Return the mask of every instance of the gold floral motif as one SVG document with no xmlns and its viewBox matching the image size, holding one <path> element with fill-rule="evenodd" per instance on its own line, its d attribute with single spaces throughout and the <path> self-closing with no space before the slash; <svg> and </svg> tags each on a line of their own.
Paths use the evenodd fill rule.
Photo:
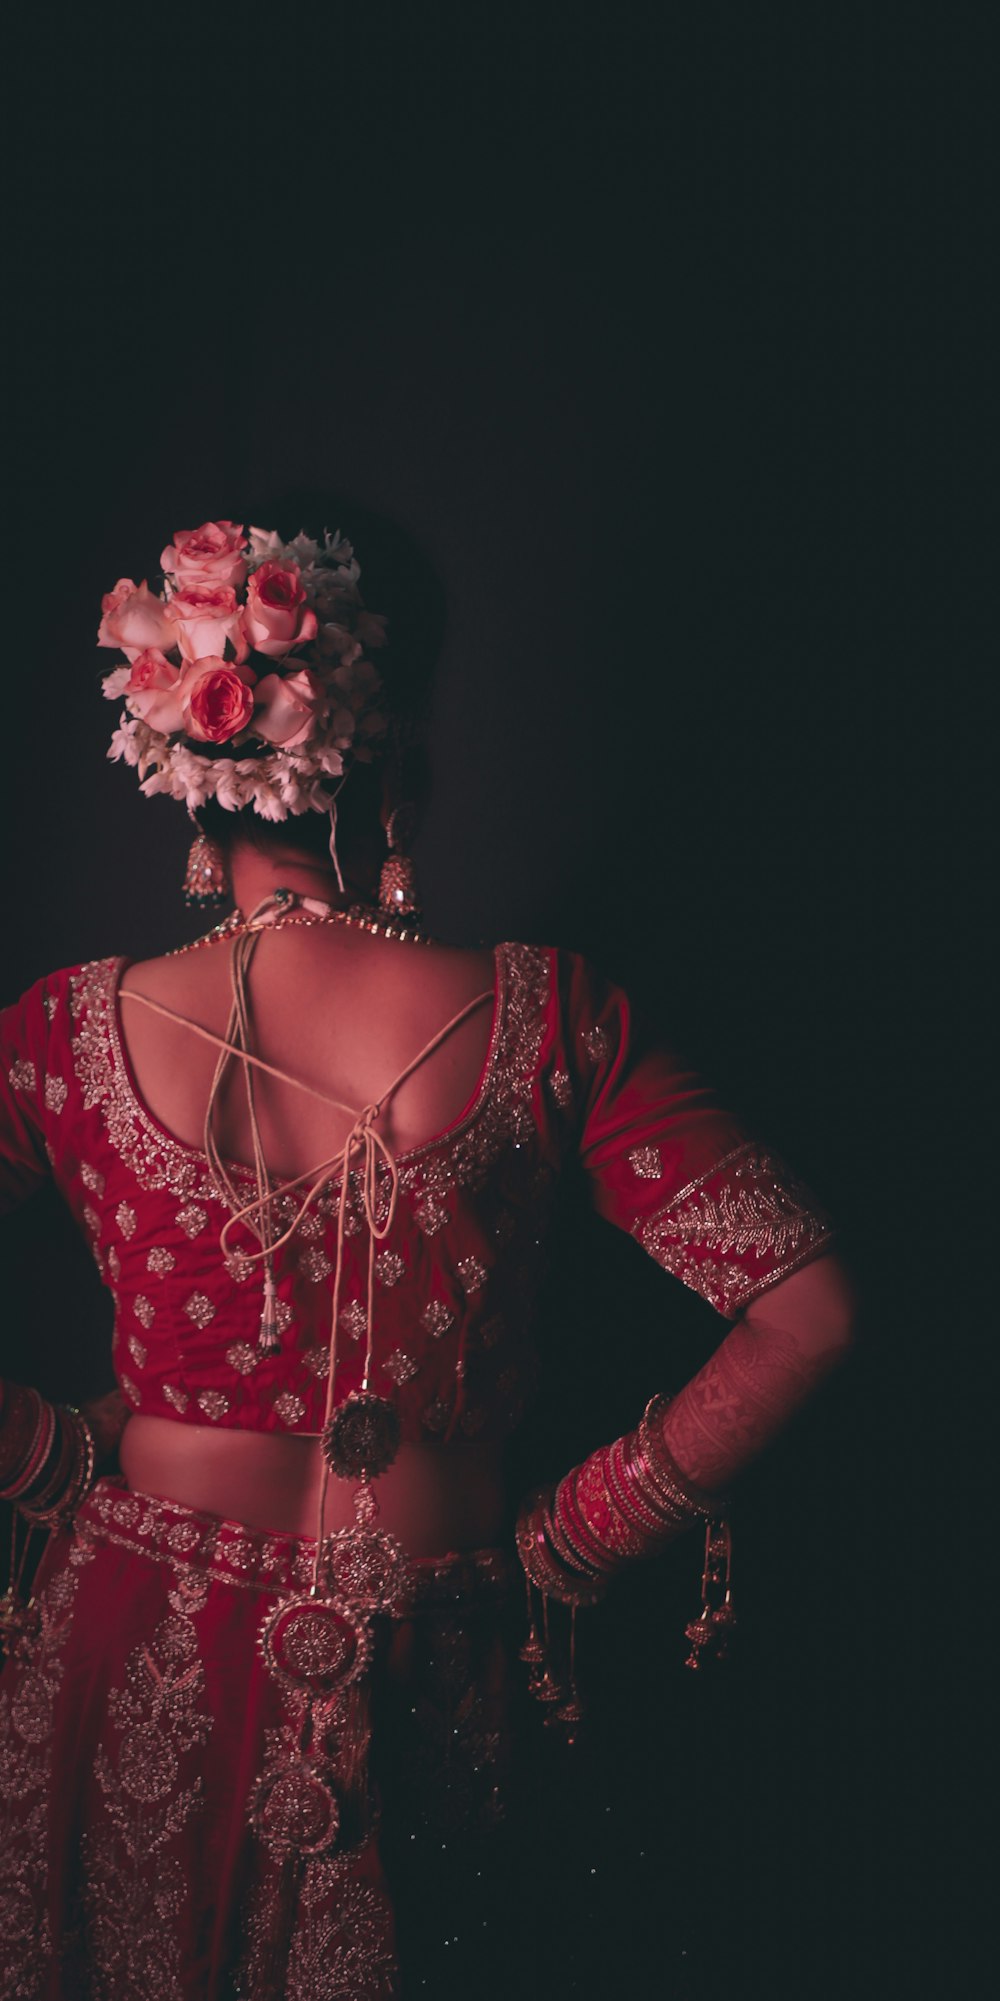
<svg viewBox="0 0 1000 2001">
<path fill-rule="evenodd" d="M 454 1322 L 455 1314 L 444 1301 L 435 1300 L 426 1307 L 421 1316 L 421 1327 L 434 1338 L 440 1338 Z"/>
<path fill-rule="evenodd" d="M 302 1399 L 288 1390 L 280 1392 L 274 1399 L 272 1407 L 283 1423 L 290 1426 L 301 1422 L 306 1413 L 306 1406 Z"/>
<path fill-rule="evenodd" d="M 367 1328 L 367 1315 L 363 1304 L 356 1300 L 349 1303 L 339 1314 L 339 1324 L 352 1340 L 357 1340 L 365 1335 Z"/>
<path fill-rule="evenodd" d="M 832 1234 L 831 1225 L 807 1190 L 798 1184 L 780 1160 L 754 1143 L 747 1141 L 682 1189 L 662 1210 L 633 1224 L 633 1233 L 652 1257 L 721 1312 L 732 1318 L 758 1293 L 801 1264 Z M 706 1185 L 722 1177 L 714 1191 Z"/>
<path fill-rule="evenodd" d="M 321 1246 L 313 1244 L 299 1255 L 299 1269 L 304 1277 L 311 1283 L 321 1283 L 333 1269 L 333 1264 Z"/>
<path fill-rule="evenodd" d="M 229 1411 L 229 1400 L 222 1392 L 211 1390 L 202 1390 L 197 1397 L 197 1403 L 200 1410 L 213 1422 L 217 1422 Z"/>
<path fill-rule="evenodd" d="M 64 1108 L 68 1095 L 68 1086 L 64 1078 L 54 1075 L 47 1075 L 44 1084 L 44 1102 L 47 1110 L 59 1114 Z"/>
<path fill-rule="evenodd" d="M 226 1361 L 238 1374 L 245 1375 L 251 1374 L 261 1360 L 262 1350 L 245 1341 L 231 1344 L 226 1350 Z"/>
<path fill-rule="evenodd" d="M 208 1213 L 200 1204 L 189 1203 L 178 1209 L 176 1219 L 178 1225 L 189 1239 L 193 1239 L 204 1231 L 208 1224 Z"/>
<path fill-rule="evenodd" d="M 400 1387 L 418 1373 L 418 1367 L 412 1358 L 401 1349 L 397 1348 L 385 1361 L 383 1365 L 386 1374 Z"/>
</svg>

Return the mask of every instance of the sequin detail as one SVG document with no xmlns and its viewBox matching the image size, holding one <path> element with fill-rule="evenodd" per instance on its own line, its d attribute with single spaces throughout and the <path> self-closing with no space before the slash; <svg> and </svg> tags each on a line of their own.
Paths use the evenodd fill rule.
<svg viewBox="0 0 1000 2001">
<path fill-rule="evenodd" d="M 384 1362 L 385 1373 L 399 1386 L 412 1379 L 418 1372 L 418 1367 L 414 1360 L 401 1349 L 396 1349 Z"/>
<path fill-rule="evenodd" d="M 328 1377 L 330 1364 L 329 1349 L 316 1345 L 305 1350 L 301 1357 L 302 1365 L 307 1372 L 318 1379 L 324 1379 Z"/>
<path fill-rule="evenodd" d="M 367 1315 L 364 1307 L 360 1301 L 352 1301 L 339 1313 L 339 1324 L 352 1340 L 357 1340 L 363 1337 L 367 1328 Z"/>
<path fill-rule="evenodd" d="M 121 1264 L 119 1254 L 115 1245 L 110 1245 L 107 1251 L 107 1266 L 112 1278 L 116 1282 L 121 1278 Z"/>
<path fill-rule="evenodd" d="M 15 1090 L 33 1093 L 37 1084 L 35 1065 L 28 1059 L 17 1059 L 10 1067 L 8 1071 L 8 1078 L 11 1085 Z"/>
<path fill-rule="evenodd" d="M 272 1407 L 284 1424 L 291 1425 L 301 1422 L 306 1413 L 306 1405 L 300 1397 L 286 1390 L 274 1398 Z"/>
<path fill-rule="evenodd" d="M 568 1109 L 572 1103 L 572 1085 L 569 1073 L 562 1068 L 553 1070 L 549 1080 L 549 1089 L 554 1102 L 562 1110 Z"/>
<path fill-rule="evenodd" d="M 44 1101 L 46 1109 L 56 1114 L 61 1113 L 65 1105 L 68 1095 L 68 1086 L 64 1078 L 54 1075 L 47 1075 L 44 1084 Z"/>
<path fill-rule="evenodd" d="M 12 1693 L 0 1695 L 0 1817 L 5 1828 L 0 1848 L 0 1906 L 4 1916 L 2 1954 L 6 1993 L 12 1997 L 40 1995 L 50 1984 L 53 1949 L 46 1908 L 48 1875 L 47 1843 L 56 1704 L 65 1672 L 64 1650 L 70 1634 L 80 1567 L 92 1558 L 82 1543 L 73 1543 L 65 1566 L 39 1595 L 37 1639 L 19 1642 L 17 1654 L 20 1675 Z"/>
<path fill-rule="evenodd" d="M 212 1301 L 202 1291 L 194 1291 L 185 1302 L 183 1310 L 192 1323 L 201 1330 L 204 1330 L 215 1316 L 216 1308 Z"/>
<path fill-rule="evenodd" d="M 105 1176 L 87 1162 L 80 1162 L 80 1177 L 85 1187 L 100 1199 L 103 1195 L 105 1190 Z"/>
<path fill-rule="evenodd" d="M 198 1204 L 191 1203 L 184 1206 L 178 1210 L 176 1220 L 178 1225 L 187 1237 L 192 1240 L 206 1229 L 208 1224 L 208 1215 L 206 1210 Z"/>
<path fill-rule="evenodd" d="M 115 1213 L 115 1220 L 122 1235 L 127 1239 L 131 1239 L 137 1226 L 137 1218 L 135 1209 L 123 1200 L 118 1206 Z"/>
<path fill-rule="evenodd" d="M 184 1864 L 175 1848 L 184 1825 L 201 1805 L 204 1787 L 197 1753 L 208 1740 L 213 1720 L 203 1707 L 205 1680 L 194 1623 L 184 1614 L 198 1605 L 197 1589 L 184 1593 L 180 1581 L 170 1597 L 171 1611 L 151 1638 L 136 1647 L 128 1658 L 123 1685 L 109 1692 L 104 1740 L 96 1755 L 94 1772 L 105 1803 L 104 1816 L 83 1836 L 88 1955 L 102 1994 L 142 1993 L 145 2001 L 179 2001 L 184 1989 L 179 1929 L 187 1895 Z"/>
<path fill-rule="evenodd" d="M 832 1235 L 831 1226 L 812 1196 L 792 1176 L 776 1156 L 748 1141 L 678 1192 L 667 1206 L 633 1225 L 633 1233 L 656 1261 L 727 1316 L 734 1317 L 749 1300 L 807 1259 Z"/>
<path fill-rule="evenodd" d="M 395 1286 L 404 1275 L 405 1265 L 403 1258 L 397 1252 L 386 1250 L 376 1257 L 374 1265 L 375 1275 L 379 1283 L 388 1288 Z"/>
<path fill-rule="evenodd" d="M 188 1394 L 181 1389 L 171 1384 L 163 1384 L 163 1397 L 179 1415 L 185 1413 L 189 1405 L 190 1400 Z"/>
<path fill-rule="evenodd" d="M 226 1349 L 226 1362 L 239 1374 L 248 1375 L 256 1368 L 261 1358 L 261 1350 L 246 1342 L 235 1342 Z"/>
<path fill-rule="evenodd" d="M 608 1035 L 602 1026 L 595 1024 L 582 1031 L 582 1038 L 587 1055 L 594 1064 L 598 1064 L 607 1057 L 610 1047 Z"/>
<path fill-rule="evenodd" d="M 662 1157 L 657 1147 L 651 1143 L 630 1149 L 627 1158 L 638 1178 L 650 1180 L 661 1178 L 663 1171 Z"/>
<path fill-rule="evenodd" d="M 155 1317 L 155 1308 L 150 1300 L 146 1296 L 139 1294 L 133 1299 L 133 1309 L 136 1317 L 147 1332 L 152 1324 Z"/>
<path fill-rule="evenodd" d="M 312 1283 L 321 1283 L 331 1272 L 334 1266 L 326 1253 L 320 1246 L 313 1245 L 301 1253 L 299 1260 L 299 1268 L 305 1278 Z"/>
<path fill-rule="evenodd" d="M 85 1204 L 82 1211 L 82 1219 L 88 1231 L 94 1236 L 100 1235 L 101 1218 L 91 1205 Z"/>
<path fill-rule="evenodd" d="M 421 1327 L 434 1338 L 440 1338 L 454 1322 L 455 1314 L 443 1301 L 433 1301 L 425 1309 L 421 1316 Z"/>
<path fill-rule="evenodd" d="M 456 1270 L 467 1295 L 473 1294 L 485 1285 L 488 1275 L 487 1268 L 476 1256 L 468 1256 L 458 1261 Z"/>
<path fill-rule="evenodd" d="M 175 1254 L 166 1247 L 155 1246 L 151 1248 L 147 1254 L 146 1263 L 147 1268 L 150 1272 L 162 1277 L 174 1269 L 176 1262 Z"/>
<path fill-rule="evenodd" d="M 197 1395 L 197 1403 L 202 1412 L 213 1422 L 219 1421 L 229 1410 L 229 1399 L 221 1392 L 210 1390 L 204 1390 Z"/>
<path fill-rule="evenodd" d="M 127 1344 L 129 1353 L 133 1361 L 140 1370 L 145 1369 L 148 1353 L 146 1346 L 134 1333 L 129 1336 Z"/>
</svg>

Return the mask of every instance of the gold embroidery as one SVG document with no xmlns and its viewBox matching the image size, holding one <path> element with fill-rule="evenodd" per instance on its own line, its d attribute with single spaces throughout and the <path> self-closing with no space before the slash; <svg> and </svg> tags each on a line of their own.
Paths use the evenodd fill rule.
<svg viewBox="0 0 1000 2001">
<path fill-rule="evenodd" d="M 323 1249 L 317 1245 L 310 1245 L 299 1257 L 299 1269 L 304 1277 L 311 1283 L 321 1283 L 333 1269 L 332 1262 Z"/>
<path fill-rule="evenodd" d="M 88 1163 L 82 1162 L 80 1166 L 80 1176 L 85 1186 L 100 1198 L 104 1195 L 106 1177 Z"/>
<path fill-rule="evenodd" d="M 471 1294 L 481 1289 L 486 1282 L 488 1275 L 487 1269 L 480 1259 L 469 1255 L 458 1262 L 456 1269 L 466 1294 Z"/>
<path fill-rule="evenodd" d="M 202 1291 L 194 1291 L 185 1302 L 183 1309 L 186 1315 L 199 1330 L 204 1330 L 215 1316 L 216 1308 L 212 1301 Z"/>
<path fill-rule="evenodd" d="M 678 1192 L 664 1208 L 634 1224 L 633 1231 L 650 1256 L 722 1312 L 733 1318 L 749 1300 L 802 1263 L 832 1234 L 830 1225 L 807 1190 L 797 1183 L 777 1157 L 747 1141 Z M 713 1193 L 706 1185 L 721 1176 L 721 1184 Z M 750 1259 L 749 1266 L 732 1260 Z"/>
<path fill-rule="evenodd" d="M 398 1347 L 386 1360 L 383 1365 L 385 1373 L 399 1386 L 412 1379 L 418 1372 L 418 1367 L 411 1357 Z"/>
<path fill-rule="evenodd" d="M 631 1149 L 627 1156 L 631 1166 L 638 1177 L 644 1179 L 657 1179 L 661 1177 L 663 1170 L 661 1154 L 655 1145 L 647 1144 Z"/>
<path fill-rule="evenodd" d="M 596 1024 L 582 1031 L 582 1037 L 587 1054 L 591 1061 L 596 1065 L 604 1059 L 609 1052 L 610 1045 L 606 1030 L 601 1026 Z"/>
<path fill-rule="evenodd" d="M 176 1261 L 174 1253 L 164 1246 L 154 1246 L 147 1252 L 146 1265 L 148 1270 L 161 1277 L 166 1275 L 174 1268 Z"/>
<path fill-rule="evenodd" d="M 95 1761 L 95 1775 L 105 1803 L 103 1820 L 85 1834 L 83 1845 L 87 1944 L 103 1992 L 142 1995 L 145 2001 L 182 2001 L 187 1992 L 177 1927 L 186 1899 L 185 1873 L 177 1853 L 171 1852 L 184 1825 L 203 1804 L 204 1781 L 191 1754 L 207 1742 L 213 1720 L 201 1707 L 205 1678 L 191 1614 L 205 1601 L 201 1583 L 179 1571 L 169 1598 L 171 1616 L 162 1621 L 151 1643 L 139 1644 L 129 1656 L 123 1685 L 109 1692 L 108 1724 L 119 1740 L 113 1751 L 102 1744 Z"/>
<path fill-rule="evenodd" d="M 198 1204 L 189 1203 L 178 1210 L 176 1219 L 179 1226 L 188 1238 L 192 1240 L 206 1229 L 208 1222 L 208 1216 L 206 1210 Z"/>
<path fill-rule="evenodd" d="M 61 1113 L 68 1097 L 68 1085 L 63 1078 L 53 1075 L 47 1075 L 44 1084 L 44 1102 L 47 1109 L 57 1114 Z"/>
<path fill-rule="evenodd" d="M 197 1401 L 198 1406 L 211 1421 L 217 1422 L 229 1411 L 229 1400 L 222 1392 L 210 1390 L 204 1390 L 198 1394 Z"/>
<path fill-rule="evenodd" d="M 405 1271 L 404 1261 L 398 1253 L 388 1250 L 383 1252 L 375 1259 L 374 1270 L 378 1282 L 388 1288 L 395 1286 L 403 1276 Z"/>
<path fill-rule="evenodd" d="M 64 1675 L 64 1652 L 71 1628 L 80 1568 L 91 1560 L 92 1551 L 75 1537 L 67 1552 L 66 1564 L 38 1594 L 38 1629 L 17 1639 L 6 1679 L 9 1692 L 0 1693 L 0 1904 L 3 1914 L 2 1961 L 6 1995 L 28 1999 L 47 1989 L 54 1947 L 45 1903 L 48 1877 L 47 1840 L 55 1705 Z"/>
<path fill-rule="evenodd" d="M 443 1301 L 437 1300 L 428 1305 L 421 1316 L 421 1326 L 434 1338 L 440 1338 L 454 1322 L 455 1314 Z"/>
<path fill-rule="evenodd" d="M 352 1301 L 339 1313 L 339 1323 L 351 1339 L 358 1340 L 365 1334 L 367 1327 L 367 1315 L 364 1307 L 360 1301 Z"/>
<path fill-rule="evenodd" d="M 9 1067 L 8 1078 L 12 1088 L 26 1092 L 34 1092 L 36 1088 L 36 1073 L 34 1064 L 28 1059 L 18 1059 Z"/>
<path fill-rule="evenodd" d="M 122 1234 L 126 1239 L 130 1239 L 134 1233 L 137 1225 L 137 1217 L 134 1208 L 123 1200 L 118 1206 L 115 1213 L 115 1219 Z"/>
<path fill-rule="evenodd" d="M 261 1358 L 262 1351 L 247 1342 L 235 1342 L 226 1349 L 226 1361 L 239 1374 L 248 1375 L 256 1368 Z"/>
<path fill-rule="evenodd" d="M 306 1412 L 306 1406 L 302 1399 L 293 1393 L 287 1390 L 278 1394 L 274 1399 L 272 1408 L 285 1424 L 291 1425 L 301 1422 Z"/>
<path fill-rule="evenodd" d="M 150 1328 L 155 1317 L 155 1309 L 150 1300 L 145 1295 L 137 1294 L 133 1302 L 133 1309 L 137 1318 L 147 1332 Z"/>
</svg>

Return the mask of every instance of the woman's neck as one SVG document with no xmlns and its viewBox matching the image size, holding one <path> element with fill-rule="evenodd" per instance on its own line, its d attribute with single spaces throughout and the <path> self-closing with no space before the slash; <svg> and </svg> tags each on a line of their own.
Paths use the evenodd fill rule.
<svg viewBox="0 0 1000 2001">
<path fill-rule="evenodd" d="M 350 869 L 343 867 L 344 891 L 340 889 L 332 862 L 325 866 L 318 858 L 314 861 L 294 850 L 265 852 L 241 843 L 231 853 L 229 864 L 233 901 L 244 913 L 250 912 L 282 886 L 298 894 L 317 899 L 337 908 L 372 900 L 373 886 L 365 880 L 356 878 Z"/>
</svg>

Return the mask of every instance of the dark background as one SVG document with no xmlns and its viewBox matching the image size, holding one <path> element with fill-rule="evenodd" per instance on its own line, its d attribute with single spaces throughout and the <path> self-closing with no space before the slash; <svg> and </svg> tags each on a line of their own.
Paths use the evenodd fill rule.
<svg viewBox="0 0 1000 2001">
<path fill-rule="evenodd" d="M 134 14 L 120 33 L 40 13 L 9 50 L 15 104 L 3 258 L 9 285 L 6 610 L 14 616 L 4 695 L 7 992 L 83 957 L 157 952 L 197 928 L 180 902 L 186 822 L 102 759 L 111 721 L 92 644 L 102 590 L 151 570 L 172 529 L 223 514 L 250 520 L 283 489 L 318 486 L 385 513 L 416 537 L 446 584 L 450 614 L 432 733 L 437 786 L 417 850 L 430 918 L 442 935 L 552 939 L 583 949 L 630 987 L 841 1217 L 867 1305 L 857 1356 L 744 1484 L 736 1522 L 740 1655 L 713 1685 L 680 1667 L 698 1568 L 693 1544 L 627 1588 L 585 1633 L 596 1719 L 570 1775 L 542 1735 L 531 1777 L 562 1832 L 545 1850 L 543 1935 L 525 1936 L 522 1991 L 603 1995 L 613 1975 L 669 1997 L 958 1993 L 976 1950 L 974 1642 L 991 1573 L 980 1543 L 969 1411 L 984 1402 L 973 1310 L 975 1146 L 993 1127 L 990 1074 L 975 1056 L 992 753 L 986 702 L 996 641 L 986 599 L 993 335 L 987 321 L 990 9 L 422 7 L 224 19 Z M 721 1336 L 718 1319 L 606 1230 L 568 1218 L 551 1299 L 549 1399 L 516 1471 L 544 1475 L 629 1422 L 654 1384 L 679 1385 Z M 9 1229 L 10 1367 L 65 1395 L 97 1386 L 105 1318 L 89 1262 L 42 1197 Z"/>
</svg>

